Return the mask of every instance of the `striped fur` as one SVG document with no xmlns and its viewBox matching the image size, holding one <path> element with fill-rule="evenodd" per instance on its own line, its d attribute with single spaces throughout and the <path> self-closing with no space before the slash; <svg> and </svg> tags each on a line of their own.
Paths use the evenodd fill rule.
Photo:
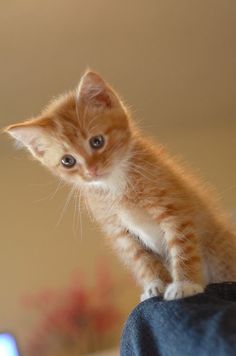
<svg viewBox="0 0 236 356">
<path fill-rule="evenodd" d="M 144 289 L 142 300 L 155 295 L 163 295 L 167 299 L 176 299 L 201 292 L 209 282 L 236 281 L 236 241 L 235 234 L 227 219 L 217 207 L 215 200 L 210 196 L 204 184 L 192 176 L 186 168 L 167 155 L 162 146 L 154 144 L 149 138 L 144 137 L 136 127 L 127 110 L 115 92 L 96 73 L 88 72 L 82 78 L 78 89 L 52 102 L 39 117 L 17 124 L 9 126 L 6 130 L 14 137 L 25 145 L 37 159 L 54 173 L 75 185 L 79 188 L 87 205 L 124 262 L 133 272 L 137 280 Z M 93 151 L 88 143 L 90 137 L 102 134 L 105 138 L 105 145 L 101 150 Z M 72 154 L 78 162 L 72 169 L 65 169 L 59 162 L 64 154 Z M 90 171 L 96 169 L 98 176 L 91 177 Z"/>
</svg>

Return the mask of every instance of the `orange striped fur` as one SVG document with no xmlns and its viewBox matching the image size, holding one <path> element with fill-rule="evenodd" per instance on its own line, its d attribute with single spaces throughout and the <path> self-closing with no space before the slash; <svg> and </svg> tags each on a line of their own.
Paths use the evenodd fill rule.
<svg viewBox="0 0 236 356">
<path fill-rule="evenodd" d="M 37 117 L 21 123 L 9 126 L 6 130 L 17 140 L 23 143 L 38 160 L 56 174 L 79 188 L 86 204 L 104 231 L 108 239 L 126 264 L 130 267 L 143 289 L 142 300 L 158 294 L 169 300 L 188 296 L 202 292 L 207 283 L 236 280 L 236 238 L 232 228 L 220 211 L 202 183 L 194 178 L 191 174 L 165 152 L 162 146 L 155 144 L 138 130 L 126 108 L 113 89 L 96 73 L 88 72 L 81 79 L 78 89 L 54 101 Z M 104 146 L 98 149 L 91 148 L 88 139 L 101 134 L 105 140 Z M 61 162 L 61 157 L 67 154 L 73 155 L 77 163 L 71 168 L 65 168 Z"/>
</svg>

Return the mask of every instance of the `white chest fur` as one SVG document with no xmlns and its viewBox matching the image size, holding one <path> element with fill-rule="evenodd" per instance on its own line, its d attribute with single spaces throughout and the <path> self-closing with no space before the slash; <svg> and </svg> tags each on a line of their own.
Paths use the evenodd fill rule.
<svg viewBox="0 0 236 356">
<path fill-rule="evenodd" d="M 139 209 L 134 209 L 130 210 L 122 209 L 119 213 L 122 224 L 132 233 L 139 237 L 142 242 L 149 248 L 162 256 L 166 254 L 165 247 L 164 234 L 159 225 L 152 220 L 150 216 Z"/>
</svg>

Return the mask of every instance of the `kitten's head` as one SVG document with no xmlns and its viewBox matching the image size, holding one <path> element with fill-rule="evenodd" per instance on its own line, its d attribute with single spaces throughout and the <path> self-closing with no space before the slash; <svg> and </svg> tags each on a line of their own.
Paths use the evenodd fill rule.
<svg viewBox="0 0 236 356">
<path fill-rule="evenodd" d="M 87 183 L 106 184 L 114 175 L 119 174 L 117 167 L 121 167 L 123 163 L 127 160 L 129 154 L 131 135 L 129 120 L 127 113 L 120 99 L 111 87 L 105 83 L 99 75 L 93 72 L 87 72 L 82 78 L 77 89 L 63 96 L 49 104 L 39 117 L 9 126 L 6 131 L 18 141 L 28 148 L 31 153 L 54 173 L 62 177 L 66 180 L 78 184 Z"/>
</svg>

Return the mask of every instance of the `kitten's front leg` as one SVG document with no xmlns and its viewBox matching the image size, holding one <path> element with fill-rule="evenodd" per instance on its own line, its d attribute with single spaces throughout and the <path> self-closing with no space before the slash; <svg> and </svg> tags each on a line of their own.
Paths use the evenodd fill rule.
<svg viewBox="0 0 236 356">
<path fill-rule="evenodd" d="M 194 295 L 203 292 L 204 288 L 204 284 L 202 260 L 198 238 L 197 238 L 194 227 L 191 221 L 187 221 L 177 224 L 170 221 L 165 226 L 165 237 L 166 237 L 169 254 L 171 261 L 171 265 L 173 282 L 168 286 L 163 297 L 167 300 L 177 299 Z"/>
<path fill-rule="evenodd" d="M 143 287 L 144 291 L 141 296 L 141 301 L 142 301 L 151 297 L 163 295 L 167 284 L 171 282 L 171 279 L 169 273 L 158 256 L 151 251 L 146 249 L 138 239 L 133 236 L 127 231 L 119 231 L 121 232 L 112 237 L 112 241 L 116 249 L 123 260 L 131 269 L 140 285 Z"/>
</svg>

